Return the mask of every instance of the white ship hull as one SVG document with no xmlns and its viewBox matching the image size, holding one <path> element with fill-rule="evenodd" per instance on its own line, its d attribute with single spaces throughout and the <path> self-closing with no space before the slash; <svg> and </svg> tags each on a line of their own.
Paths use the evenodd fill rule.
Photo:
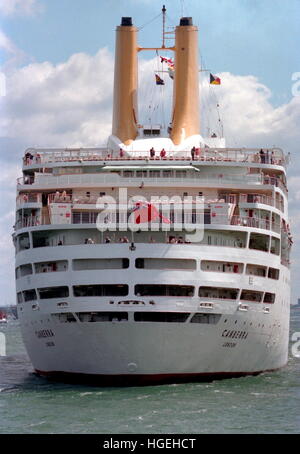
<svg viewBox="0 0 300 454">
<path fill-rule="evenodd" d="M 199 297 L 170 299 L 166 297 L 142 298 L 132 294 L 125 297 L 111 298 L 67 298 L 68 307 L 58 310 L 58 301 L 44 300 L 28 305 L 24 304 L 19 316 L 24 342 L 35 370 L 41 375 L 50 377 L 92 381 L 109 384 L 143 384 L 231 377 L 255 374 L 283 367 L 287 361 L 289 326 L 289 271 L 282 265 L 281 270 L 282 279 L 276 281 L 276 304 L 269 305 L 248 301 L 246 311 L 244 301 L 221 301 L 210 299 L 200 301 Z M 108 283 L 125 281 L 129 283 L 129 289 L 144 273 L 143 282 L 169 282 L 179 280 L 191 284 L 199 282 L 209 285 L 217 281 L 219 285 L 245 286 L 250 276 L 238 276 L 234 274 L 213 273 L 208 277 L 204 271 L 187 272 L 134 270 L 129 269 L 118 273 L 102 272 L 102 279 Z M 209 247 L 182 246 L 178 245 L 137 245 L 137 249 L 129 255 L 132 262 L 139 255 L 156 257 L 158 250 L 163 257 L 204 257 L 210 252 Z M 154 299 L 156 304 L 154 310 L 160 312 L 190 313 L 186 322 L 146 322 L 134 320 L 134 313 L 150 310 L 149 301 Z M 113 311 L 117 314 L 128 313 L 128 320 L 90 322 L 80 321 L 76 314 L 97 311 Z M 48 273 L 24 278 L 29 286 L 43 287 L 46 278 L 48 285 L 66 284 L 60 273 Z M 105 256 L 108 248 L 111 256 L 124 256 L 128 251 L 128 245 L 104 245 L 95 247 L 92 256 Z M 216 314 L 221 316 L 216 324 L 190 323 L 193 313 Z M 56 260 L 68 252 L 69 258 L 86 256 L 83 247 L 73 248 L 56 248 Z M 81 282 L 99 282 L 99 271 L 80 272 Z M 224 248 L 214 252 L 214 259 L 239 257 L 240 251 L 231 251 L 224 256 Z M 73 313 L 77 320 L 72 322 L 60 322 L 54 314 Z M 267 285 L 274 290 L 274 281 L 266 283 L 263 277 L 255 277 L 256 289 Z M 254 261 L 260 255 L 258 251 L 244 254 L 243 260 Z M 67 279 L 70 284 L 76 283 L 76 272 L 69 272 Z M 30 258 L 37 261 L 41 259 L 40 251 L 36 251 Z M 142 300 L 145 304 L 133 304 L 134 300 Z M 22 261 L 26 260 L 28 252 L 24 252 Z M 49 257 L 50 251 L 42 251 Z M 91 251 L 86 257 L 91 257 Z M 114 305 L 109 304 L 114 299 Z"/>
<path fill-rule="evenodd" d="M 55 332 L 55 346 L 50 351 L 42 340 L 38 344 L 26 328 L 22 329 L 24 341 L 36 371 L 42 375 L 55 377 L 73 375 L 79 379 L 81 375 L 109 382 L 126 380 L 128 382 L 149 382 L 201 378 L 219 378 L 247 375 L 278 369 L 287 363 L 287 350 L 288 332 L 282 331 L 280 340 L 273 337 L 270 330 L 251 330 L 246 340 L 226 338 L 223 327 L 219 329 L 187 325 L 179 326 L 175 324 L 166 328 L 165 324 L 151 323 L 136 327 L 136 323 L 104 322 L 78 328 L 70 325 L 67 329 L 48 324 L 47 328 Z M 243 323 L 234 324 L 233 317 L 232 322 L 227 325 L 234 334 L 242 331 Z M 252 317 L 257 322 L 260 318 Z M 265 318 L 261 317 L 261 323 Z"/>
</svg>

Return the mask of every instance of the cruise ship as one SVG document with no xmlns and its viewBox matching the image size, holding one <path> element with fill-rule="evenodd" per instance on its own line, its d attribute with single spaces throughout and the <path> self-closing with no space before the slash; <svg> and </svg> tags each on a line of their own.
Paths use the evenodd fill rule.
<svg viewBox="0 0 300 454">
<path fill-rule="evenodd" d="M 16 218 L 13 237 L 16 253 L 16 285 L 18 314 L 23 339 L 36 374 L 60 380 L 84 380 L 106 385 L 138 385 L 195 381 L 252 375 L 279 369 L 287 363 L 288 354 L 290 299 L 290 250 L 292 241 L 289 229 L 286 172 L 289 157 L 279 148 L 228 148 L 223 137 L 201 135 L 198 47 L 198 30 L 191 17 L 181 17 L 174 31 L 174 44 L 167 48 L 164 38 L 161 47 L 145 48 L 138 46 L 138 30 L 130 17 L 123 17 L 116 33 L 112 134 L 103 148 L 26 149 L 23 160 L 23 176 L 17 180 Z M 148 50 L 173 53 L 175 59 L 160 58 L 170 63 L 173 80 L 172 113 L 166 128 L 159 124 L 140 124 L 138 110 L 138 54 Z M 156 75 L 156 83 L 163 84 L 162 72 Z"/>
</svg>

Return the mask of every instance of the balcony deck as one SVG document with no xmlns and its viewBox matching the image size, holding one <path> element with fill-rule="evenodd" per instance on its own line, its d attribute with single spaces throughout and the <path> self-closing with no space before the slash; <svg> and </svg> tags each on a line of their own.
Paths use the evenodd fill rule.
<svg viewBox="0 0 300 454">
<path fill-rule="evenodd" d="M 225 174 L 216 173 L 215 175 L 206 176 L 199 173 L 199 175 L 184 177 L 140 177 L 130 178 L 122 177 L 116 173 L 84 174 L 69 174 L 57 176 L 40 173 L 36 173 L 34 177 L 21 177 L 17 179 L 18 190 L 23 190 L 22 186 L 29 188 L 36 189 L 59 188 L 88 187 L 140 187 L 141 183 L 144 187 L 148 186 L 173 187 L 195 187 L 199 188 L 212 187 L 237 188 L 235 187 L 257 189 L 258 185 L 279 187 L 284 193 L 288 193 L 286 186 L 280 178 L 276 177 L 266 176 L 259 173 L 243 175 Z"/>
<path fill-rule="evenodd" d="M 65 163 L 91 163 L 107 161 L 119 161 L 148 160 L 154 163 L 158 161 L 162 162 L 185 161 L 206 162 L 249 163 L 262 164 L 286 167 L 289 162 L 289 155 L 285 155 L 283 151 L 279 148 L 264 149 L 252 148 L 197 148 L 193 154 L 190 150 L 174 151 L 166 151 L 166 155 L 157 150 L 155 155 L 151 156 L 149 151 L 112 151 L 106 148 L 52 149 L 35 149 L 31 148 L 26 150 L 23 161 L 24 167 L 38 167 L 46 164 Z"/>
</svg>

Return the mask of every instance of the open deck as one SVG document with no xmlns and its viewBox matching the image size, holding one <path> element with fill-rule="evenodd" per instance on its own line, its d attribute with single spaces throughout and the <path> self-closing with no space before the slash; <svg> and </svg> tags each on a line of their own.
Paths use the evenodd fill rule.
<svg viewBox="0 0 300 454">
<path fill-rule="evenodd" d="M 252 148 L 198 148 L 194 150 L 168 151 L 156 150 L 153 155 L 150 151 L 132 151 L 120 149 L 118 152 L 110 150 L 106 148 L 50 149 L 37 149 L 31 148 L 26 150 L 24 158 L 24 166 L 41 165 L 53 163 L 112 161 L 145 160 L 156 161 L 184 161 L 186 160 L 215 162 L 239 162 L 276 165 L 286 167 L 289 161 L 289 155 L 285 155 L 283 151 L 279 148 L 264 149 Z"/>
</svg>

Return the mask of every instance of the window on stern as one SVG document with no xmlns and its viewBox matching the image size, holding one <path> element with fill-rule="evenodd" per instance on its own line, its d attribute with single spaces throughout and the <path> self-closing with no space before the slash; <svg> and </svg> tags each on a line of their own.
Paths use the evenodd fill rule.
<svg viewBox="0 0 300 454">
<path fill-rule="evenodd" d="M 262 300 L 263 292 L 256 291 L 252 290 L 242 290 L 241 296 L 240 300 L 243 301 L 257 302 L 261 302 Z"/>
<path fill-rule="evenodd" d="M 217 314 L 201 313 L 197 313 L 193 315 L 190 321 L 191 323 L 210 324 L 217 324 L 221 317 L 221 314 Z"/>
<path fill-rule="evenodd" d="M 36 290 L 34 289 L 29 289 L 31 290 L 27 290 L 23 291 L 23 297 L 25 302 L 33 300 L 36 300 L 37 298 Z"/>
<path fill-rule="evenodd" d="M 183 297 L 192 297 L 194 294 L 194 286 L 165 285 L 152 284 L 139 284 L 135 286 L 135 295 L 140 296 L 160 296 Z"/>
<path fill-rule="evenodd" d="M 164 312 L 135 312 L 134 315 L 134 320 L 138 322 L 155 322 L 176 323 L 183 323 L 186 321 L 190 314 L 188 313 L 165 312 Z"/>
<path fill-rule="evenodd" d="M 268 271 L 268 278 L 276 280 L 280 279 L 279 278 L 279 273 L 280 273 L 279 269 L 272 268 L 270 267 Z"/>
<path fill-rule="evenodd" d="M 264 296 L 264 298 L 263 302 L 266 303 L 270 304 L 274 304 L 275 300 L 275 294 L 273 293 L 266 292 Z"/>
<path fill-rule="evenodd" d="M 79 312 L 81 313 L 76 313 L 77 316 L 80 321 L 85 323 L 88 322 L 115 322 L 128 321 L 128 313 L 126 312 Z"/>
<path fill-rule="evenodd" d="M 76 297 L 91 297 L 112 296 L 128 296 L 128 285 L 118 284 L 111 285 L 109 284 L 104 284 L 102 285 L 79 285 L 73 287 L 74 295 Z"/>
<path fill-rule="evenodd" d="M 67 286 L 62 286 L 60 287 L 53 287 L 39 288 L 38 290 L 40 298 L 41 299 L 61 298 L 64 298 L 69 296 L 69 290 Z"/>
<path fill-rule="evenodd" d="M 230 288 L 212 287 L 204 286 L 199 288 L 199 297 L 203 298 L 220 299 L 227 299 L 236 300 L 239 292 L 239 290 L 235 288 Z"/>
</svg>

